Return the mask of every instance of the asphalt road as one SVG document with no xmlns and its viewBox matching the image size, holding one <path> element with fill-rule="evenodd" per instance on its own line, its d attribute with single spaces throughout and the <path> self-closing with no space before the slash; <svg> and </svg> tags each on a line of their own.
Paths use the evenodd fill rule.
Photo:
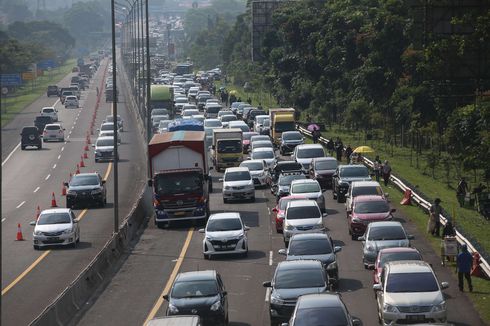
<svg viewBox="0 0 490 326">
<path fill-rule="evenodd" d="M 202 253 L 202 240 L 204 235 L 197 232 L 197 226 L 187 223 L 168 230 L 157 229 L 151 221 L 138 243 L 130 253 L 124 264 L 105 289 L 91 304 L 84 316 L 78 321 L 78 325 L 142 325 L 165 288 L 173 281 L 170 276 L 175 266 L 180 263 L 178 258 L 185 243 L 186 236 L 191 232 L 191 239 L 179 271 L 215 269 L 222 275 L 229 297 L 230 325 L 239 326 L 252 325 L 269 325 L 268 303 L 266 303 L 266 289 L 262 287 L 262 283 L 271 279 L 276 265 L 285 258 L 277 254 L 278 249 L 283 248 L 282 236 L 276 233 L 269 212 L 276 203 L 268 189 L 256 189 L 256 203 L 233 203 L 223 204 L 221 193 L 221 184 L 217 181 L 220 174 L 214 173 L 214 192 L 211 196 L 211 213 L 226 211 L 238 211 L 247 225 L 251 227 L 248 233 L 250 254 L 245 258 L 229 256 L 204 260 Z M 340 279 L 339 290 L 351 314 L 361 319 L 364 325 L 377 325 L 377 313 L 372 287 L 372 272 L 364 269 L 361 258 L 361 242 L 351 240 L 348 231 L 344 204 L 340 204 L 332 199 L 331 191 L 325 192 L 328 215 L 324 222 L 337 245 L 342 246 L 342 251 L 338 254 Z M 474 326 L 483 325 L 465 294 L 458 292 L 455 274 L 448 269 L 441 267 L 438 254 L 433 251 L 428 242 L 405 217 L 395 214 L 397 220 L 403 223 L 408 232 L 415 235 L 415 239 L 412 243 L 422 254 L 425 260 L 432 264 L 440 281 L 450 281 L 450 288 L 444 291 L 447 297 L 449 323 Z M 166 307 L 164 303 L 156 312 L 156 316 L 164 316 Z"/>
<path fill-rule="evenodd" d="M 94 258 L 113 233 L 113 180 L 111 163 L 94 163 L 93 148 L 88 153 L 89 158 L 84 160 L 86 167 L 80 169 L 82 173 L 96 171 L 107 178 L 108 205 L 104 208 L 91 208 L 87 210 L 75 210 L 76 215 L 80 217 L 81 241 L 77 249 L 57 248 L 35 251 L 32 246 L 32 228 L 28 223 L 35 219 L 37 205 L 42 209 L 50 208 L 52 191 L 54 192 L 59 207 L 65 207 L 65 198 L 61 196 L 62 183 L 68 181 L 70 173 L 74 173 L 84 151 L 85 139 L 96 105 L 96 86 L 100 89 L 103 82 L 107 60 L 105 60 L 91 82 L 90 88 L 82 93 L 80 109 L 65 109 L 54 97 L 48 98 L 44 95 L 31 105 L 2 130 L 2 308 L 1 325 L 27 325 L 70 284 L 87 264 Z M 126 110 L 124 101 L 117 106 L 125 124 L 120 151 L 119 176 L 119 216 L 121 220 L 128 214 L 145 179 L 146 172 L 144 149 L 132 114 Z M 32 121 L 42 106 L 54 105 L 59 111 L 60 120 L 66 130 L 65 137 L 66 141 L 45 143 L 43 150 L 28 150 L 22 151 L 15 146 L 20 140 L 20 129 L 25 125 L 32 125 Z M 111 103 L 106 103 L 102 95 L 94 130 L 111 111 Z M 21 224 L 25 241 L 16 242 L 17 223 Z M 58 85 L 69 85 L 71 74 Z M 92 142 L 97 138 L 93 135 Z"/>
</svg>

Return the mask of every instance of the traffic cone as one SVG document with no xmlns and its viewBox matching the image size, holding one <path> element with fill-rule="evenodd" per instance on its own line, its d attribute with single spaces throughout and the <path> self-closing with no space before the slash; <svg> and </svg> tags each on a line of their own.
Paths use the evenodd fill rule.
<svg viewBox="0 0 490 326">
<path fill-rule="evenodd" d="M 66 196 L 66 187 L 63 181 L 62 185 L 62 189 L 61 196 Z"/>
<path fill-rule="evenodd" d="M 58 207 L 56 201 L 54 192 L 52 192 L 52 194 L 51 207 Z"/>
<path fill-rule="evenodd" d="M 89 151 L 89 149 L 88 145 L 85 145 L 84 150 L 85 151 Z"/>
<path fill-rule="evenodd" d="M 83 157 L 84 159 L 88 159 L 88 155 L 87 152 L 84 152 Z"/>
<path fill-rule="evenodd" d="M 69 178 L 71 181 L 72 177 L 73 176 L 71 172 L 70 171 Z"/>
<path fill-rule="evenodd" d="M 83 161 L 83 156 L 81 156 L 80 167 L 85 167 L 84 160 Z"/>
<path fill-rule="evenodd" d="M 77 168 L 75 174 L 80 174 L 80 169 L 79 164 L 77 164 Z"/>
<path fill-rule="evenodd" d="M 16 241 L 24 241 L 23 235 L 22 232 L 20 223 L 18 223 L 18 228 L 17 232 Z"/>
<path fill-rule="evenodd" d="M 41 211 L 39 206 L 38 204 L 36 211 L 36 222 L 39 217 L 41 212 Z"/>
</svg>

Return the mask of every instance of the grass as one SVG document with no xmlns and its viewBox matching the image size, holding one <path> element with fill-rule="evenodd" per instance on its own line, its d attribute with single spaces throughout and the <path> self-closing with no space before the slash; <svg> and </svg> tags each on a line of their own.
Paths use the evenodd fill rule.
<svg viewBox="0 0 490 326">
<path fill-rule="evenodd" d="M 75 58 L 67 61 L 64 65 L 54 69 L 50 72 L 45 72 L 44 76 L 38 77 L 35 82 L 34 85 L 30 82 L 25 83 L 24 85 L 18 88 L 14 96 L 6 98 L 2 98 L 1 126 L 3 127 L 13 119 L 17 113 L 21 112 L 24 108 L 32 103 L 40 96 L 46 92 L 48 85 L 56 84 L 66 76 L 76 64 Z"/>
<path fill-rule="evenodd" d="M 270 93 L 266 92 L 246 92 L 243 87 L 234 85 L 229 83 L 225 84 L 223 80 L 216 84 L 216 88 L 219 89 L 219 87 L 224 86 L 229 92 L 235 89 L 236 93 L 236 97 L 241 99 L 245 103 L 250 96 L 251 101 L 252 106 L 258 106 L 260 103 L 264 109 L 279 107 L 274 97 Z"/>
</svg>

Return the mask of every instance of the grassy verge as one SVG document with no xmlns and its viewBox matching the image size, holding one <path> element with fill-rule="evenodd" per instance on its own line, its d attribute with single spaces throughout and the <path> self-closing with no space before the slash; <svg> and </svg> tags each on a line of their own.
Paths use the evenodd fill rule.
<svg viewBox="0 0 490 326">
<path fill-rule="evenodd" d="M 67 61 L 64 65 L 57 68 L 49 72 L 45 72 L 44 76 L 38 77 L 33 85 L 29 82 L 18 88 L 15 94 L 15 97 L 9 97 L 5 99 L 2 98 L 2 103 L 1 126 L 3 127 L 13 119 L 17 113 L 21 112 L 24 108 L 35 101 L 40 96 L 46 92 L 48 85 L 56 84 L 64 78 L 76 64 L 75 58 Z"/>
<path fill-rule="evenodd" d="M 261 91 L 257 92 L 246 92 L 243 87 L 234 85 L 229 83 L 225 85 L 224 81 L 220 81 L 220 82 L 216 84 L 217 89 L 222 86 L 226 87 L 229 92 L 233 90 L 236 92 L 236 97 L 241 99 L 245 103 L 250 96 L 252 106 L 258 106 L 260 102 L 261 106 L 266 109 L 270 108 L 279 107 L 274 97 L 270 93 Z"/>
</svg>

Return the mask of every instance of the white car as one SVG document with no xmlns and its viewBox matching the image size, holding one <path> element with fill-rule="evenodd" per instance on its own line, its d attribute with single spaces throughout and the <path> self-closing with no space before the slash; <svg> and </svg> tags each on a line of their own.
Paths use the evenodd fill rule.
<svg viewBox="0 0 490 326">
<path fill-rule="evenodd" d="M 276 162 L 276 158 L 274 150 L 271 148 L 266 147 L 264 148 L 257 148 L 251 151 L 250 159 L 254 160 L 258 159 L 260 160 L 264 160 L 267 164 L 268 168 L 271 168 Z"/>
<path fill-rule="evenodd" d="M 233 116 L 235 115 L 231 110 L 225 109 L 223 109 L 218 112 L 218 119 L 222 117 L 223 116 L 227 115 L 231 115 Z"/>
<path fill-rule="evenodd" d="M 308 199 L 297 199 L 289 202 L 286 207 L 283 224 L 283 239 L 287 248 L 290 239 L 294 234 L 307 233 L 325 233 L 325 227 L 323 223 L 323 218 L 326 214 L 322 214 L 316 202 Z"/>
<path fill-rule="evenodd" d="M 254 149 L 263 148 L 269 148 L 273 150 L 274 150 L 274 147 L 271 141 L 269 140 L 255 140 L 257 141 L 252 141 L 250 147 L 252 152 Z"/>
<path fill-rule="evenodd" d="M 230 121 L 234 121 L 238 120 L 236 116 L 232 114 L 230 115 L 224 115 L 220 117 L 219 118 L 223 126 L 223 128 L 227 128 Z"/>
<path fill-rule="evenodd" d="M 168 125 L 173 121 L 171 120 L 160 120 L 159 122 L 158 129 L 158 133 L 163 133 L 167 131 L 168 131 Z"/>
<path fill-rule="evenodd" d="M 205 117 L 204 115 L 199 114 L 197 115 L 192 115 L 191 118 L 193 119 L 201 122 L 204 123 Z"/>
<path fill-rule="evenodd" d="M 119 115 L 117 115 L 117 120 L 119 131 L 121 132 L 123 131 L 124 123 L 124 122 L 121 116 Z M 103 122 L 113 122 L 113 115 L 107 115 Z"/>
<path fill-rule="evenodd" d="M 302 165 L 305 172 L 308 172 L 312 159 L 318 157 L 324 157 L 325 153 L 322 144 L 303 144 L 295 147 L 292 155 L 292 159 L 295 160 Z"/>
<path fill-rule="evenodd" d="M 99 137 L 96 141 L 92 146 L 94 147 L 95 151 L 95 161 L 96 163 L 102 161 L 114 161 L 114 141 L 113 137 Z"/>
<path fill-rule="evenodd" d="M 102 130 L 104 131 L 100 131 L 98 137 L 114 137 L 114 131 L 112 130 Z M 117 139 L 119 145 L 121 142 L 121 137 L 119 131 L 117 134 Z"/>
<path fill-rule="evenodd" d="M 43 134 L 43 141 L 45 142 L 55 140 L 53 141 L 58 141 L 63 142 L 64 140 L 64 133 L 65 129 L 60 125 L 62 124 L 47 124 L 44 129 Z"/>
<path fill-rule="evenodd" d="M 197 110 L 198 109 L 196 105 L 194 104 L 184 104 L 182 110 L 186 110 L 191 109 Z"/>
<path fill-rule="evenodd" d="M 231 199 L 235 199 L 242 200 L 248 199 L 252 202 L 256 201 L 255 200 L 255 189 L 251 174 L 248 168 L 244 167 L 234 167 L 226 169 L 223 178 L 219 181 L 223 181 L 223 202 L 226 203 Z"/>
<path fill-rule="evenodd" d="M 252 136 L 250 139 L 250 143 L 253 143 L 255 141 L 271 141 L 271 138 L 269 136 L 265 135 L 257 135 L 259 134 Z"/>
<path fill-rule="evenodd" d="M 228 124 L 228 128 L 232 129 L 233 128 L 237 128 L 242 130 L 242 132 L 250 132 L 250 128 L 249 127 L 244 121 L 240 120 L 236 121 L 230 121 Z"/>
<path fill-rule="evenodd" d="M 222 128 L 223 126 L 220 120 L 218 119 L 211 118 L 209 119 L 205 119 L 204 122 L 204 128 Z"/>
<path fill-rule="evenodd" d="M 253 182 L 255 186 L 267 186 L 268 172 L 267 164 L 262 160 L 247 160 L 240 163 L 240 167 L 247 167 L 249 170 L 253 180 Z"/>
<path fill-rule="evenodd" d="M 381 283 L 373 285 L 373 289 L 378 292 L 376 296 L 378 311 L 378 319 L 383 325 L 402 324 L 432 321 L 430 322 L 445 324 L 447 320 L 447 304 L 442 290 L 448 288 L 449 284 L 446 282 L 439 283 L 435 274 L 431 267 L 427 262 L 421 261 L 393 261 L 386 264 L 383 268 L 380 279 Z"/>
<path fill-rule="evenodd" d="M 155 116 L 161 116 L 165 117 L 165 120 L 169 119 L 169 113 L 167 109 L 163 108 L 156 108 L 151 111 L 151 118 L 153 118 Z"/>
<path fill-rule="evenodd" d="M 114 123 L 112 122 L 103 122 L 100 127 L 97 131 L 101 132 L 102 131 L 113 131 L 114 129 Z"/>
<path fill-rule="evenodd" d="M 222 106 L 220 104 L 211 102 L 213 103 L 209 103 L 204 106 L 204 110 L 206 118 L 218 118 L 218 113 L 222 110 Z"/>
<path fill-rule="evenodd" d="M 257 115 L 255 118 L 253 126 L 254 126 L 254 131 L 259 133 L 260 134 L 262 132 L 263 126 L 264 121 L 269 119 L 269 115 Z"/>
<path fill-rule="evenodd" d="M 182 117 L 192 117 L 194 115 L 198 115 L 200 114 L 199 110 L 195 109 L 188 109 L 183 111 L 182 110 L 182 114 L 181 112 Z"/>
<path fill-rule="evenodd" d="M 77 97 L 73 95 L 69 95 L 68 97 L 67 95 L 64 102 L 65 108 L 76 107 L 74 108 L 79 108 L 79 101 Z"/>
<path fill-rule="evenodd" d="M 52 209 L 43 210 L 36 221 L 30 222 L 30 225 L 34 226 L 33 237 L 33 246 L 36 250 L 46 246 L 55 245 L 70 245 L 74 247 L 80 240 L 80 231 L 77 218 L 70 208 L 54 208 Z"/>
<path fill-rule="evenodd" d="M 325 199 L 322 190 L 318 181 L 311 179 L 302 179 L 298 180 L 292 180 L 289 191 L 289 195 L 296 196 L 303 196 L 307 198 L 316 202 L 320 208 L 322 212 L 326 212 Z"/>
<path fill-rule="evenodd" d="M 43 116 L 50 116 L 53 122 L 57 122 L 58 120 L 58 116 L 57 112 L 59 112 L 53 107 L 43 107 L 40 112 L 40 115 Z"/>
<path fill-rule="evenodd" d="M 198 232 L 206 234 L 203 240 L 203 254 L 205 259 L 208 259 L 215 255 L 232 254 L 239 254 L 246 257 L 248 253 L 248 241 L 246 232 L 250 229 L 243 223 L 239 213 L 237 212 L 227 212 L 225 213 L 219 213 L 210 215 L 205 229 L 200 229 Z"/>
</svg>

